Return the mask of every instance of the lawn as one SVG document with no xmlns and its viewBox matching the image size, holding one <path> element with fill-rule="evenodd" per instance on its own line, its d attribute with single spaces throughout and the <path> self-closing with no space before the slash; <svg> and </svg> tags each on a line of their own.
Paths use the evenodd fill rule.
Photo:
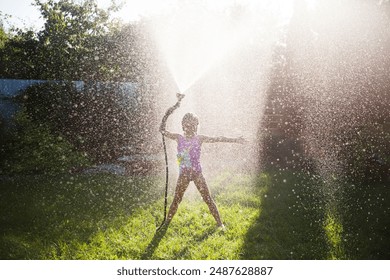
<svg viewBox="0 0 390 280">
<path fill-rule="evenodd" d="M 339 200 L 339 206 L 330 208 L 323 196 L 320 180 L 300 174 L 271 172 L 255 174 L 237 174 L 223 172 L 208 181 L 226 227 L 226 231 L 218 230 L 210 213 L 193 186 L 188 190 L 176 215 L 168 228 L 156 233 L 156 228 L 162 220 L 164 177 L 142 176 L 126 177 L 110 175 L 75 175 L 4 177 L 0 181 L 0 259 L 218 259 L 380 259 L 389 257 L 388 226 L 385 222 L 388 214 L 388 192 L 386 186 L 376 186 L 372 191 L 363 193 L 346 188 L 353 196 L 358 194 L 363 203 L 353 204 L 348 200 L 357 200 L 350 196 Z M 353 215 L 358 210 L 375 212 L 375 218 L 365 215 Z M 374 192 L 380 199 L 372 201 Z M 372 203 L 365 203 L 370 196 Z"/>
</svg>

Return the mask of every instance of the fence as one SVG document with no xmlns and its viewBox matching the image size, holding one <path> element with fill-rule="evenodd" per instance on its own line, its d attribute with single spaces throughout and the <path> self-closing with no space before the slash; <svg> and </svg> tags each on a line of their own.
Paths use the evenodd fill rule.
<svg viewBox="0 0 390 280">
<path fill-rule="evenodd" d="M 0 79 L 0 120 L 4 121 L 5 125 L 10 124 L 15 113 L 21 108 L 13 99 L 15 97 L 31 86 L 50 82 L 51 83 L 62 83 L 62 81 L 33 80 L 8 79 Z M 104 82 L 92 81 L 88 82 L 80 81 L 72 81 L 73 86 L 79 91 L 92 89 L 98 92 L 103 92 L 106 90 L 114 91 L 119 94 L 126 95 L 134 107 L 137 103 L 137 96 L 138 92 L 136 83 L 126 82 L 115 83 L 111 82 Z"/>
</svg>

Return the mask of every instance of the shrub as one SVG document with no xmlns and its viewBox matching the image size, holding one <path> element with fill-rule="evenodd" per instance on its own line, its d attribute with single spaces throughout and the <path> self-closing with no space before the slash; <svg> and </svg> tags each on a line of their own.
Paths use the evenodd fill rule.
<svg viewBox="0 0 390 280">
<path fill-rule="evenodd" d="M 2 172 L 9 174 L 28 174 L 45 173 L 64 172 L 75 166 L 83 166 L 88 164 L 88 160 L 85 155 L 75 151 L 73 147 L 65 138 L 60 135 L 53 134 L 47 124 L 38 124 L 32 121 L 25 111 L 21 111 L 16 115 L 15 120 L 16 128 L 10 136 L 10 141 L 4 145 L 9 152 L 7 157 L 2 163 Z"/>
<path fill-rule="evenodd" d="M 65 82 L 51 82 L 44 84 L 31 86 L 20 95 L 18 99 L 26 109 L 26 113 L 33 122 L 47 124 L 52 132 L 63 135 L 78 151 L 86 153 L 96 162 L 106 162 L 118 158 L 122 152 L 120 148 L 126 146 L 143 146 L 145 141 L 145 128 L 150 120 L 149 114 L 145 114 L 145 109 L 140 106 L 134 106 L 134 96 L 118 90 L 115 83 L 101 83 L 93 82 L 85 84 L 83 89 L 76 90 L 74 84 Z"/>
</svg>

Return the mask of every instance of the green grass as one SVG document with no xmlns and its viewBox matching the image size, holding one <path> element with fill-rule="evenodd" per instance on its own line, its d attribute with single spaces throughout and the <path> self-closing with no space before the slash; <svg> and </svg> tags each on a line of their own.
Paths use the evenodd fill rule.
<svg viewBox="0 0 390 280">
<path fill-rule="evenodd" d="M 337 217 L 335 217 L 332 213 L 328 213 L 324 223 L 324 227 L 327 239 L 330 246 L 330 250 L 329 254 L 331 259 L 344 259 L 346 258 L 342 240 L 343 234 L 343 226 L 342 224 Z"/>
<path fill-rule="evenodd" d="M 204 203 L 192 185 L 187 192 L 170 226 L 156 233 L 156 228 L 162 220 L 163 202 L 163 177 L 125 177 L 106 175 L 84 175 L 32 176 L 3 178 L 0 182 L 0 259 L 203 259 L 307 259 L 388 258 L 388 241 L 385 221 L 386 205 L 378 204 L 375 211 L 385 211 L 382 216 L 377 216 L 375 233 L 370 232 L 371 223 L 367 231 L 374 242 L 380 242 L 374 248 L 363 246 L 367 233 L 361 228 L 367 226 L 366 217 L 353 215 L 356 208 L 340 206 L 339 213 L 329 211 L 319 190 L 321 186 L 318 180 L 292 173 L 233 174 L 226 172 L 208 180 L 209 184 L 227 230 L 220 231 Z M 360 246 L 358 253 L 351 243 L 352 241 Z M 386 196 L 385 189 L 380 189 L 382 197 Z"/>
<path fill-rule="evenodd" d="M 152 178 L 128 178 L 103 175 L 83 175 L 77 176 L 61 175 L 59 176 L 26 176 L 3 180 L 0 184 L 1 189 L 0 202 L 0 231 L 1 235 L 0 254 L 1 259 L 38 259 L 77 258 L 79 253 L 75 251 L 77 247 L 92 240 L 95 236 L 118 227 L 141 209 L 150 205 L 159 195 L 155 188 L 155 184 L 162 183 Z"/>
</svg>

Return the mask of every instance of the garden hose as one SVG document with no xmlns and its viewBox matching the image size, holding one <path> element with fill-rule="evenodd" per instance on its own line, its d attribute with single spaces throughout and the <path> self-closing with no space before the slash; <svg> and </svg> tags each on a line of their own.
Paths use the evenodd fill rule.
<svg viewBox="0 0 390 280">
<path fill-rule="evenodd" d="M 162 132 L 162 139 L 163 147 L 165 158 L 165 166 L 166 174 L 165 185 L 164 206 L 164 216 L 163 220 L 161 224 L 157 229 L 158 232 L 163 226 L 166 221 L 167 207 L 168 186 L 169 184 L 169 173 L 168 160 L 166 146 L 164 134 Z M 160 132 L 165 131 L 166 122 L 168 118 L 173 112 L 173 111 L 177 109 L 180 105 L 181 100 L 183 99 L 185 95 L 183 94 L 177 93 L 177 95 L 176 96 L 178 100 L 176 104 L 167 110 L 162 120 L 160 127 Z"/>
<path fill-rule="evenodd" d="M 163 147 L 165 158 L 165 169 L 166 173 L 165 182 L 165 187 L 164 206 L 164 216 L 163 220 L 161 224 L 157 229 L 158 232 L 162 227 L 164 224 L 166 220 L 167 204 L 168 187 L 169 183 L 169 175 L 168 160 L 166 146 L 165 139 L 164 135 L 162 135 L 162 139 Z"/>
</svg>

